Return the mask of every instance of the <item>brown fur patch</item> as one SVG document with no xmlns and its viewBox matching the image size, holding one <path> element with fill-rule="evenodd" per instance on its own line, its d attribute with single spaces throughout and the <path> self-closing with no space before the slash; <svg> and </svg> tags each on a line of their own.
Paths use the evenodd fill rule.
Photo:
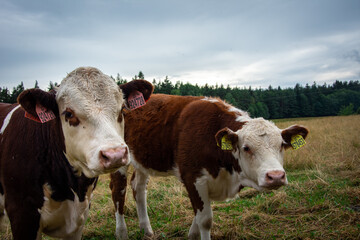
<svg viewBox="0 0 360 240">
<path fill-rule="evenodd" d="M 110 180 L 111 178 L 110 184 L 109 186 L 112 192 L 112 198 L 114 205 L 115 208 L 121 215 L 124 214 L 124 209 L 125 197 L 126 193 L 127 179 L 126 175 L 121 174 L 118 170 L 117 172 L 110 174 Z M 118 205 L 117 207 L 117 203 L 119 203 Z"/>
</svg>

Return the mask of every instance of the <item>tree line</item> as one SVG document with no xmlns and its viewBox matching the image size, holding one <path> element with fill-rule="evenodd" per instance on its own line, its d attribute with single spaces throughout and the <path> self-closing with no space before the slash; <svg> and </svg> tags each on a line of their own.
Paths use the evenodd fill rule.
<svg viewBox="0 0 360 240">
<path fill-rule="evenodd" d="M 167 77 L 163 80 L 151 81 L 155 88 L 154 93 L 158 93 L 187 96 L 205 96 L 218 97 L 238 108 L 248 111 L 252 117 L 263 117 L 267 119 L 310 117 L 342 115 L 360 114 L 360 83 L 358 80 L 354 81 L 340 81 L 336 80 L 333 84 L 327 84 L 319 85 L 314 82 L 312 85 L 307 84 L 304 86 L 297 84 L 292 88 L 283 88 L 279 87 L 275 88 L 270 85 L 267 89 L 259 88 L 243 87 L 243 88 L 218 85 L 208 85 L 200 86 L 196 84 L 177 82 L 174 85 Z M 15 103 L 18 95 L 24 90 L 24 86 L 22 82 L 18 86 L 13 88 L 11 92 L 6 88 L 0 88 L 0 102 Z M 114 80 L 118 84 L 127 83 L 118 73 Z M 138 75 L 136 75 L 131 79 L 145 79 L 144 74 L 140 71 Z M 48 90 L 52 89 L 59 84 L 50 82 Z M 34 87 L 38 87 L 37 80 Z"/>
</svg>

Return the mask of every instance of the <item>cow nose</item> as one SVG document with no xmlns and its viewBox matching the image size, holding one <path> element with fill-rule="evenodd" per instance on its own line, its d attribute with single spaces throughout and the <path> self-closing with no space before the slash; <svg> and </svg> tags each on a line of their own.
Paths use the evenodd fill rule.
<svg viewBox="0 0 360 240">
<path fill-rule="evenodd" d="M 105 150 L 100 150 L 100 161 L 104 168 L 107 169 L 118 168 L 120 167 L 128 164 L 128 151 L 126 147 L 119 147 L 115 148 L 109 148 Z"/>
<path fill-rule="evenodd" d="M 266 179 L 265 179 L 268 186 L 271 187 L 281 186 L 285 184 L 286 180 L 285 173 L 284 171 L 276 170 L 274 171 L 270 171 L 266 173 Z"/>
</svg>

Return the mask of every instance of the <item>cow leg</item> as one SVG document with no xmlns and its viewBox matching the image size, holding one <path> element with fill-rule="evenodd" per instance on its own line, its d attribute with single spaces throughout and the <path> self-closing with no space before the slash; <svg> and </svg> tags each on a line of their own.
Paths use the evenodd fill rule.
<svg viewBox="0 0 360 240">
<path fill-rule="evenodd" d="M 4 197 L 1 193 L 0 191 L 0 232 L 2 230 L 4 226 L 2 225 L 4 225 L 5 211 L 4 201 Z M 0 189 L 1 191 L 1 183 L 0 185 Z"/>
<path fill-rule="evenodd" d="M 196 222 L 196 217 L 194 217 L 192 224 L 190 228 L 189 233 L 188 235 L 189 239 L 197 239 L 200 235 L 200 231 L 197 223 Z"/>
<path fill-rule="evenodd" d="M 4 227 L 5 224 L 4 221 L 5 216 L 3 212 L 1 212 L 0 213 L 0 231 L 2 231 Z M 0 210 L 1 211 L 1 208 Z"/>
<path fill-rule="evenodd" d="M 70 237 L 66 238 L 63 238 L 63 240 L 81 240 L 83 231 L 83 227 L 82 226 L 79 230 Z"/>
<path fill-rule="evenodd" d="M 195 216 L 191 227 L 188 235 L 189 239 L 194 239 L 198 238 L 200 232 L 201 240 L 207 240 L 211 239 L 210 234 L 212 224 L 213 212 L 212 214 L 211 204 L 210 200 L 208 196 L 208 191 L 207 182 L 201 181 L 196 181 L 196 183 L 192 183 L 186 184 L 186 181 L 184 181 L 187 190 L 194 210 Z"/>
<path fill-rule="evenodd" d="M 19 206 L 23 206 L 23 204 L 20 200 L 17 205 L 15 202 L 12 203 L 14 207 L 13 208 L 5 207 L 11 224 L 11 228 L 14 240 L 30 239 L 34 239 L 41 240 L 42 236 L 40 229 L 40 215 L 37 207 L 27 205 L 27 208 L 23 210 L 15 209 Z M 6 198 L 6 203 L 8 200 Z"/>
<path fill-rule="evenodd" d="M 7 183 L 10 183 L 16 186 L 21 186 L 17 188 L 16 187 L 6 188 L 6 184 L 4 181 L 3 186 L 5 194 L 3 199 L 5 207 L 6 213 L 10 221 L 11 228 L 13 237 L 13 240 L 33 239 L 31 240 L 40 239 L 42 238 L 40 223 L 40 216 L 39 210 L 42 206 L 44 201 L 44 196 L 41 187 L 31 186 L 27 189 L 25 187 L 21 187 L 24 185 L 21 179 L 16 177 L 12 178 L 9 178 Z M 14 182 L 18 179 L 17 183 Z"/>
<path fill-rule="evenodd" d="M 116 231 L 115 233 L 116 239 L 120 240 L 127 239 L 128 237 L 127 228 L 124 216 L 124 209 L 126 192 L 127 182 L 127 172 L 128 166 L 127 166 L 120 168 L 117 172 L 110 174 L 111 180 L 110 184 L 110 188 L 112 192 L 112 199 L 115 207 L 116 227 Z"/>
<path fill-rule="evenodd" d="M 146 194 L 146 188 L 149 177 L 148 175 L 143 173 L 139 171 L 134 172 L 131 180 L 131 184 L 133 192 L 133 193 L 136 203 L 137 208 L 137 212 L 139 220 L 140 229 L 145 231 L 144 232 L 146 237 L 151 238 L 153 235 L 153 231 L 151 227 L 150 222 L 148 215 L 147 209 Z"/>
</svg>

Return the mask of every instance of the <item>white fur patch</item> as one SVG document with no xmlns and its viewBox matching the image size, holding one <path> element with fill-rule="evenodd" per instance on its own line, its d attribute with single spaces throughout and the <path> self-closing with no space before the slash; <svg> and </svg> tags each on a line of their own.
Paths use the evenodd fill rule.
<svg viewBox="0 0 360 240">
<path fill-rule="evenodd" d="M 145 235 L 152 236 L 153 232 L 148 215 L 147 209 L 146 194 L 146 187 L 148 180 L 148 175 L 140 171 L 136 171 L 135 177 L 131 182 L 132 189 L 135 190 L 136 194 L 135 198 L 136 200 L 136 207 L 139 220 L 139 223 L 140 229 L 144 230 Z"/>
<path fill-rule="evenodd" d="M 192 223 L 192 224 L 189 231 L 188 235 L 189 239 L 198 239 L 199 234 L 200 236 L 200 231 L 198 226 L 196 222 L 196 217 L 194 217 Z"/>
<path fill-rule="evenodd" d="M 51 199 L 51 187 L 47 184 L 43 185 L 45 200 L 42 208 L 38 210 L 41 215 L 40 224 L 40 228 L 43 232 L 52 237 L 61 238 L 65 238 L 77 236 L 81 236 L 81 232 L 89 213 L 89 206 L 92 196 L 93 184 L 88 187 L 88 190 L 84 201 L 80 203 L 79 198 L 75 192 L 73 192 L 75 197 L 74 201 L 70 200 L 59 202 Z"/>
<path fill-rule="evenodd" d="M 233 106 L 229 105 L 229 107 L 228 111 L 230 112 L 234 112 L 244 117 L 245 117 L 249 118 L 249 114 L 248 113 Z"/>
<path fill-rule="evenodd" d="M 235 120 L 235 121 L 239 122 L 243 122 L 250 121 L 251 119 L 248 113 L 248 112 L 242 110 L 230 105 L 228 105 L 229 109 L 227 110 L 230 112 L 234 112 L 237 116 Z"/>
<path fill-rule="evenodd" d="M 242 185 L 252 187 L 258 190 L 263 190 L 266 185 L 266 174 L 270 171 L 284 171 L 283 166 L 283 152 L 281 147 L 283 140 L 281 134 L 281 130 L 273 123 L 262 118 L 258 118 L 254 119 L 249 119 L 240 130 L 235 133 L 239 136 L 238 146 L 235 152 L 233 150 L 233 155 L 239 162 L 242 171 L 240 179 Z M 248 152 L 243 151 L 245 147 L 251 150 Z M 285 178 L 285 184 L 288 182 Z"/>
<path fill-rule="evenodd" d="M 210 200 L 221 201 L 231 198 L 234 198 L 237 194 L 239 190 L 240 185 L 240 174 L 235 171 L 231 174 L 223 168 L 219 172 L 218 178 L 213 178 L 207 170 L 205 169 L 202 170 L 202 176 L 196 180 L 197 185 L 200 183 L 205 184 L 206 182 L 208 189 L 208 193 Z"/>
<path fill-rule="evenodd" d="M 124 240 L 128 238 L 126 222 L 125 221 L 124 215 L 120 215 L 118 211 L 119 207 L 119 202 L 116 203 L 117 208 L 115 213 L 116 223 L 116 233 L 115 231 L 116 239 L 119 240 Z"/>
<path fill-rule="evenodd" d="M 124 189 L 120 191 L 121 195 L 124 195 L 126 193 L 126 189 Z"/>
<path fill-rule="evenodd" d="M 9 123 L 14 112 L 19 108 L 20 108 L 20 105 L 18 105 L 9 112 L 3 122 L 3 124 L 0 130 L 0 134 L 3 134 Z"/>
<path fill-rule="evenodd" d="M 214 103 L 216 102 L 225 104 L 224 105 L 224 106 L 228 111 L 229 112 L 234 112 L 237 116 L 235 120 L 235 121 L 242 122 L 248 121 L 252 119 L 250 117 L 248 113 L 249 112 L 244 111 L 233 106 L 225 102 L 223 102 L 215 98 L 204 97 L 204 98 L 200 100 L 211 102 Z"/>
<path fill-rule="evenodd" d="M 235 121 L 240 122 L 245 122 L 251 120 L 251 118 L 247 115 L 243 116 L 237 116 L 235 120 Z"/>
<path fill-rule="evenodd" d="M 212 222 L 213 215 L 210 203 L 211 198 L 210 197 L 210 191 L 211 185 L 209 182 L 209 175 L 206 170 L 203 170 L 204 175 L 202 177 L 198 178 L 194 184 L 197 191 L 203 203 L 203 210 L 197 209 L 195 220 L 200 232 L 201 239 L 210 240 L 210 229 L 209 222 Z M 191 229 L 190 230 L 189 235 L 193 234 L 192 230 L 193 231 L 196 231 L 196 227 L 192 225 Z M 204 225 L 209 225 L 207 226 Z"/>
<path fill-rule="evenodd" d="M 119 124 L 118 119 L 124 100 L 124 96 L 118 85 L 108 76 L 94 68 L 87 67 L 85 68 L 79 68 L 70 73 L 61 83 L 57 90 L 56 99 L 59 109 L 61 124 L 64 135 L 66 151 L 66 156 L 69 162 L 77 171 L 81 171 L 88 177 L 95 177 L 102 174 L 114 171 L 117 168 L 127 164 L 126 159 L 113 161 L 114 165 L 110 168 L 107 168 L 101 163 L 100 152 L 110 149 L 114 149 L 126 146 L 124 139 L 124 126 L 123 122 Z M 75 126 L 65 119 L 65 114 L 62 114 L 70 108 L 79 121 L 78 125 Z"/>
<path fill-rule="evenodd" d="M 218 102 L 219 102 L 219 100 L 214 98 L 206 97 L 205 97 L 202 99 L 201 100 L 206 101 L 213 102 L 211 103 Z"/>
<path fill-rule="evenodd" d="M 127 172 L 129 165 L 122 167 L 118 170 L 121 175 L 127 176 Z"/>
</svg>

